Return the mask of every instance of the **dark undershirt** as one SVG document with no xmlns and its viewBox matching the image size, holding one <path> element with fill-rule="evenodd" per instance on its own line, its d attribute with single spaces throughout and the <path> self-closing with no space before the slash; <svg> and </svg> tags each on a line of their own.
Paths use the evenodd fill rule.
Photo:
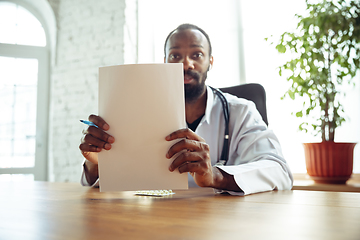
<svg viewBox="0 0 360 240">
<path fill-rule="evenodd" d="M 188 128 L 190 128 L 194 133 L 196 129 L 204 115 L 204 114 L 202 115 L 192 123 L 190 125 L 187 121 Z"/>
</svg>

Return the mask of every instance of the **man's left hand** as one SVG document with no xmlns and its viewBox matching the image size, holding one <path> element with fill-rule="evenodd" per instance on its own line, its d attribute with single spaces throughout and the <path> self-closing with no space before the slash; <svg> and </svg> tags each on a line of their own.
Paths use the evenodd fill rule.
<svg viewBox="0 0 360 240">
<path fill-rule="evenodd" d="M 181 139 L 170 148 L 166 156 L 169 159 L 175 155 L 179 153 L 170 165 L 169 170 L 172 171 L 178 169 L 179 173 L 190 172 L 193 177 L 194 177 L 195 183 L 201 187 L 213 187 L 214 183 L 213 168 L 211 162 L 209 148 L 208 144 L 205 142 L 206 141 L 189 129 L 187 128 L 178 130 L 172 133 L 166 137 L 167 142 L 172 140 Z"/>
</svg>

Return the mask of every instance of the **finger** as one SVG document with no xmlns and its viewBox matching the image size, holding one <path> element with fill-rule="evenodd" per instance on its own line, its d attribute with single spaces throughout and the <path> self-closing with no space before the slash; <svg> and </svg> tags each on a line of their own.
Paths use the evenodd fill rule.
<svg viewBox="0 0 360 240">
<path fill-rule="evenodd" d="M 82 132 L 83 135 L 86 135 L 88 133 L 87 129 L 83 129 Z"/>
<path fill-rule="evenodd" d="M 111 144 L 93 136 L 94 135 L 88 134 L 86 134 L 84 138 L 84 144 L 92 145 L 101 149 L 110 150 L 111 148 Z"/>
<path fill-rule="evenodd" d="M 201 160 L 197 152 L 182 151 L 184 152 L 181 153 L 174 159 L 169 167 L 169 170 L 172 171 L 173 171 L 179 167 L 184 164 L 186 164 L 190 162 L 195 162 Z"/>
<path fill-rule="evenodd" d="M 179 152 L 183 151 L 185 149 L 192 152 L 197 151 L 209 151 L 209 146 L 205 143 L 194 140 L 184 139 L 183 139 L 171 146 L 166 155 L 167 158 L 171 158 L 172 157 Z"/>
<path fill-rule="evenodd" d="M 106 131 L 109 130 L 110 127 L 109 126 L 101 117 L 93 114 L 91 114 L 88 119 L 95 124 L 100 128 Z"/>
<path fill-rule="evenodd" d="M 100 152 L 101 150 L 102 149 L 98 147 L 93 145 L 90 145 L 86 143 L 81 143 L 79 146 L 79 148 L 84 156 L 84 153 L 89 152 Z"/>
<path fill-rule="evenodd" d="M 90 162 L 97 165 L 98 163 L 98 158 L 97 153 L 93 152 L 85 152 L 81 151 L 82 154 L 85 158 L 86 159 Z"/>
<path fill-rule="evenodd" d="M 115 142 L 115 138 L 102 130 L 102 129 L 97 128 L 93 126 L 91 126 L 86 130 L 87 134 L 84 136 L 89 135 L 91 135 L 96 138 L 97 138 L 102 141 L 110 144 Z"/>
<path fill-rule="evenodd" d="M 91 154 L 91 152 L 83 151 L 81 151 L 82 155 L 86 158 Z"/>
<path fill-rule="evenodd" d="M 201 163 L 199 162 L 187 162 L 178 167 L 179 174 L 180 173 L 188 172 L 192 173 L 192 176 L 195 173 L 200 175 L 204 175 L 205 173 L 204 168 L 203 168 Z"/>
<path fill-rule="evenodd" d="M 83 135 L 80 140 L 80 142 L 81 144 L 85 142 L 84 137 L 85 139 L 86 132 L 85 134 L 83 130 Z"/>
<path fill-rule="evenodd" d="M 181 129 L 174 132 L 168 135 L 165 139 L 168 141 L 174 140 L 176 139 L 183 138 L 205 142 L 204 139 L 203 139 L 195 133 L 190 129 L 188 128 L 184 128 L 186 129 Z"/>
</svg>

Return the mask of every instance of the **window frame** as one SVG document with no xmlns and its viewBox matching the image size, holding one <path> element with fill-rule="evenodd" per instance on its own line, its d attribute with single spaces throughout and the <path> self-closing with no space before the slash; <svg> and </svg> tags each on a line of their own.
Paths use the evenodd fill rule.
<svg viewBox="0 0 360 240">
<path fill-rule="evenodd" d="M 20 1 L 14 1 L 10 0 L 6 2 L 11 2 L 20 5 L 26 9 L 40 21 L 44 28 L 46 39 L 46 46 L 44 47 L 33 46 L 14 44 L 10 44 L 0 43 L 0 56 L 18 58 L 29 58 L 38 60 L 38 71 L 37 94 L 36 132 L 35 163 L 34 167 L 26 168 L 0 168 L 0 174 L 34 174 L 34 180 L 44 181 L 48 181 L 48 142 L 49 104 L 50 70 L 50 66 L 49 62 L 50 57 L 49 48 L 49 34 L 42 18 L 27 4 Z"/>
</svg>

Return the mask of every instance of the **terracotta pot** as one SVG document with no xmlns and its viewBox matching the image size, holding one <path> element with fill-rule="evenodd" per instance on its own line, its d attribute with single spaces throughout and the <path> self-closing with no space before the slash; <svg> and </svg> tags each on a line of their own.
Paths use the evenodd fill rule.
<svg viewBox="0 0 360 240">
<path fill-rule="evenodd" d="M 344 184 L 351 176 L 353 169 L 353 151 L 356 143 L 346 143 L 324 142 L 319 143 L 303 143 L 305 154 L 306 166 L 308 175 L 316 182 L 321 183 Z"/>
</svg>

